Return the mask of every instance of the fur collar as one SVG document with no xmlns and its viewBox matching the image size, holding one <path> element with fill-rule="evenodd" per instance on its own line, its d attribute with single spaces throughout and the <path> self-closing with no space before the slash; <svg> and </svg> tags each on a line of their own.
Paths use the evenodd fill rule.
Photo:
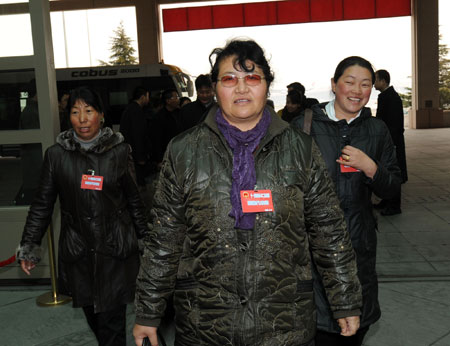
<svg viewBox="0 0 450 346">
<path fill-rule="evenodd" d="M 101 128 L 101 133 L 97 140 L 97 143 L 92 146 L 87 152 L 101 153 L 105 152 L 124 141 L 122 134 L 118 132 L 114 133 L 109 127 Z M 85 151 L 74 139 L 74 129 L 70 129 L 59 134 L 56 139 L 56 143 L 58 144 L 66 150 L 71 151 L 79 150 L 80 151 Z"/>
</svg>

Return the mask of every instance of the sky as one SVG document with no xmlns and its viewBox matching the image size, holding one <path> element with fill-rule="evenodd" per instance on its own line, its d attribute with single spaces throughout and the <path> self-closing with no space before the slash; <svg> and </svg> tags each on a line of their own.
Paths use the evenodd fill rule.
<svg viewBox="0 0 450 346">
<path fill-rule="evenodd" d="M 227 40 L 237 37 L 251 38 L 258 42 L 263 48 L 275 75 L 275 80 L 271 87 L 271 97 L 275 102 L 277 109 L 284 106 L 287 84 L 297 80 L 306 86 L 306 96 L 318 98 L 321 102 L 331 99 L 330 80 L 339 61 L 350 55 L 359 55 L 369 60 L 376 69 L 387 69 L 391 74 L 392 85 L 400 92 L 411 86 L 411 17 L 399 17 L 394 18 L 297 24 L 165 33 L 162 34 L 164 63 L 176 65 L 186 70 L 193 78 L 202 73 L 208 73 L 210 69 L 208 57 L 213 48 L 224 46 Z M 137 33 L 134 6 L 116 9 L 80 11 L 52 12 L 51 17 L 55 64 L 56 68 L 90 66 L 98 65 L 100 60 L 108 61 L 110 53 L 109 49 L 114 30 L 123 22 L 127 34 L 133 41 L 133 45 L 137 50 Z M 14 35 L 0 35 L 0 56 L 33 55 L 29 15 L 0 16 L 0 33 L 10 32 Z M 444 43 L 450 47 L 450 0 L 439 0 L 440 28 Z M 378 92 L 374 90 L 369 105 L 374 108 Z M 0 4 L 17 0 L 0 0 Z M 169 8 L 177 5 L 166 5 L 161 8 Z M 230 0 L 223 3 L 239 2 Z"/>
</svg>

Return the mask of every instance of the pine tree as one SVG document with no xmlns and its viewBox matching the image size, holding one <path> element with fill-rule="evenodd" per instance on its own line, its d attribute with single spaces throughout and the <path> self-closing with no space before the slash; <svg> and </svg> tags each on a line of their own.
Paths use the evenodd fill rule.
<svg viewBox="0 0 450 346">
<path fill-rule="evenodd" d="M 115 36 L 111 38 L 111 46 L 110 51 L 112 52 L 109 62 L 99 61 L 101 65 L 123 65 L 138 64 L 138 59 L 134 55 L 136 51 L 131 45 L 132 39 L 126 34 L 122 20 L 117 28 L 114 32 Z"/>
</svg>

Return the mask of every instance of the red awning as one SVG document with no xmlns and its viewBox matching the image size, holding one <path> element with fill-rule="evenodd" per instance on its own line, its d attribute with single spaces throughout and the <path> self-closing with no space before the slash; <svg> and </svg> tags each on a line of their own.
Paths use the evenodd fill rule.
<svg viewBox="0 0 450 346">
<path fill-rule="evenodd" d="M 225 5 L 220 5 L 166 9 L 162 10 L 164 32 L 224 28 L 269 25 L 315 22 L 362 19 L 407 16 L 411 16 L 411 0 L 296 0 L 294 1 L 279 1 Z"/>
</svg>

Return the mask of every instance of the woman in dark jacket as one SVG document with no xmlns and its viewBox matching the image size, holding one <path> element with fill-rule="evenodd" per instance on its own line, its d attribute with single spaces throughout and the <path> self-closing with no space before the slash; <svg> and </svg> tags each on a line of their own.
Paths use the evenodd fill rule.
<svg viewBox="0 0 450 346">
<path fill-rule="evenodd" d="M 345 338 L 339 335 L 339 327 L 332 317 L 330 306 L 326 298 L 319 274 L 315 271 L 315 296 L 318 313 L 318 332 L 316 336 L 316 346 L 341 345 L 360 345 L 370 325 L 380 318 L 377 277 L 375 266 L 377 241 L 376 235 L 377 223 L 373 212 L 371 199 L 372 191 L 381 198 L 387 198 L 395 195 L 400 186 L 401 178 L 395 155 L 395 149 L 387 128 L 383 122 L 373 117 L 369 108 L 364 107 L 368 102 L 375 79 L 373 68 L 368 61 L 360 57 L 350 57 L 343 60 L 337 67 L 332 82 L 332 89 L 336 98 L 330 102 L 312 106 L 313 114 L 311 132 L 321 151 L 336 189 L 347 223 L 348 229 L 357 258 L 358 274 L 362 287 L 363 297 L 363 304 L 360 329 L 355 336 Z M 303 128 L 304 115 L 292 121 L 294 127 Z"/>
<path fill-rule="evenodd" d="M 316 326 L 312 282 L 310 249 L 321 273 L 334 315 L 342 326 L 342 332 L 347 335 L 355 333 L 359 325 L 360 287 L 356 274 L 354 255 L 337 198 L 318 149 L 311 138 L 282 121 L 266 104 L 269 87 L 273 76 L 262 49 L 253 41 L 232 40 L 225 48 L 216 48 L 211 55 L 215 59 L 211 75 L 218 102 L 208 113 L 205 121 L 171 140 L 165 155 L 152 209 L 153 228 L 145 243 L 136 296 L 136 323 L 134 330 L 136 345 L 141 346 L 144 337 L 149 337 L 152 346 L 158 345 L 156 332 L 168 302 L 173 294 L 176 330 L 175 346 L 229 346 L 236 345 L 259 346 L 309 346 L 313 344 Z"/>
<path fill-rule="evenodd" d="M 56 144 L 46 150 L 39 189 L 29 211 L 18 253 L 18 258 L 22 268 L 28 275 L 39 261 L 39 249 L 41 241 L 51 220 L 55 201 L 59 195 L 61 210 L 61 231 L 59 241 L 59 272 L 60 292 L 72 296 L 74 307 L 82 307 L 88 322 L 100 345 L 125 345 L 126 304 L 134 300 L 135 282 L 139 266 L 138 238 L 142 238 L 147 232 L 146 212 L 137 188 L 129 145 L 125 144 L 121 133 L 113 133 L 110 128 L 102 128 L 103 119 L 103 108 L 99 96 L 89 88 L 80 88 L 71 92 L 68 107 L 73 128 L 62 133 L 57 137 Z"/>
</svg>

